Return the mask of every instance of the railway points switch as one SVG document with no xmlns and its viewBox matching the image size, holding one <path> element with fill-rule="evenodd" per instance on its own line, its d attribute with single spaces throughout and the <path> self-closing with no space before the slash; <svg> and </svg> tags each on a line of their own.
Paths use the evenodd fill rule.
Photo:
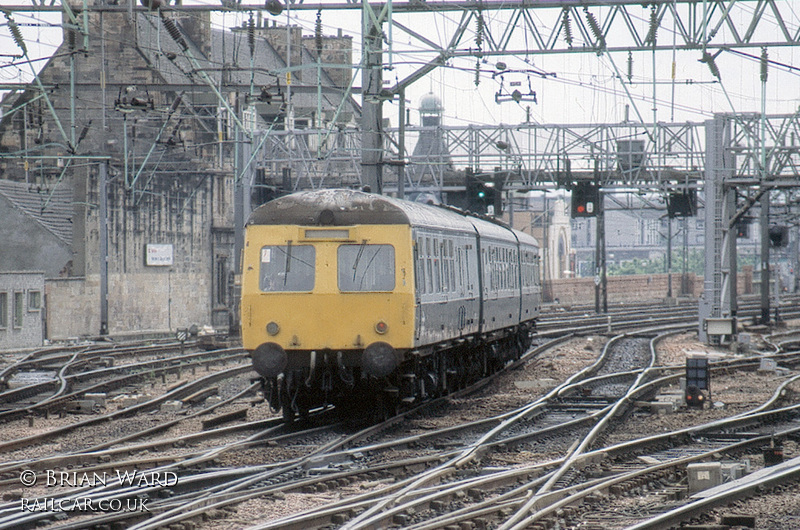
<svg viewBox="0 0 800 530">
<path fill-rule="evenodd" d="M 95 401 L 87 399 L 78 399 L 80 400 L 75 400 L 65 403 L 64 408 L 65 412 L 80 414 L 92 414 L 96 412 L 99 407 L 97 405 Z"/>
<path fill-rule="evenodd" d="M 174 400 L 172 401 L 167 401 L 161 405 L 161 412 L 177 412 L 181 410 L 184 404 L 180 401 Z"/>
<path fill-rule="evenodd" d="M 722 464 L 719 462 L 711 462 L 709 463 L 692 463 L 687 466 L 688 484 L 690 494 L 705 490 L 722 484 Z"/>
<path fill-rule="evenodd" d="M 107 393 L 85 393 L 84 398 L 88 400 L 94 401 L 97 406 L 102 408 L 106 408 L 107 397 Z"/>
</svg>

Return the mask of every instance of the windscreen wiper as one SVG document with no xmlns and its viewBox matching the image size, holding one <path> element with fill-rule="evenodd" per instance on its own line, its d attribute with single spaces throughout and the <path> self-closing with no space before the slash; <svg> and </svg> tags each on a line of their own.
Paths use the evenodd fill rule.
<svg viewBox="0 0 800 530">
<path fill-rule="evenodd" d="M 361 244 L 357 255 L 354 261 L 353 267 L 353 282 L 355 282 L 357 273 L 357 267 L 364 251 L 367 243 L 367 239 L 363 239 Z"/>
<path fill-rule="evenodd" d="M 286 259 L 285 263 L 284 280 L 284 286 L 286 286 L 288 279 L 288 275 L 290 271 L 291 267 L 292 240 L 287 241 Z"/>
</svg>

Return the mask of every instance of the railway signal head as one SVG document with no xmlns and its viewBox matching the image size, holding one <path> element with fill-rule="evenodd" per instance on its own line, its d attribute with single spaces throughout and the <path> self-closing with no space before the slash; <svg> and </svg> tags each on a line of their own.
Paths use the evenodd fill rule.
<svg viewBox="0 0 800 530">
<path fill-rule="evenodd" d="M 571 214 L 572 218 L 589 217 L 595 217 L 599 206 L 600 196 L 599 189 L 596 185 L 586 182 L 578 182 L 571 192 Z"/>
<path fill-rule="evenodd" d="M 771 247 L 776 248 L 786 247 L 789 243 L 789 233 L 788 226 L 780 225 L 774 225 L 769 227 L 768 232 Z"/>
<path fill-rule="evenodd" d="M 667 196 L 667 212 L 670 219 L 678 217 L 688 217 L 695 216 L 697 211 L 697 190 L 692 189 L 681 191 L 676 191 L 670 192 Z"/>
<path fill-rule="evenodd" d="M 686 378 L 685 400 L 687 407 L 700 408 L 704 408 L 706 397 L 702 390 L 708 390 L 710 395 L 710 377 L 709 362 L 706 357 L 693 357 L 686 358 Z"/>
<path fill-rule="evenodd" d="M 687 407 L 698 408 L 703 408 L 705 401 L 705 397 L 701 390 L 696 386 L 690 385 L 692 386 L 687 386 L 685 393 L 685 399 Z"/>
<path fill-rule="evenodd" d="M 499 197 L 498 191 L 495 187 L 494 182 L 487 183 L 482 180 L 471 171 L 467 171 L 465 180 L 466 196 L 466 209 L 478 213 L 487 213 L 489 205 L 494 205 Z"/>
</svg>

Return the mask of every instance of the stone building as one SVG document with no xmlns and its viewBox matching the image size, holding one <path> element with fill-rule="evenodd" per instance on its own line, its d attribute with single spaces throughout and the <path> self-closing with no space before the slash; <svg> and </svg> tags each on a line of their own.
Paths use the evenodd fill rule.
<svg viewBox="0 0 800 530">
<path fill-rule="evenodd" d="M 572 238 L 571 220 L 566 201 L 560 194 L 532 192 L 523 197 L 515 197 L 513 214 L 507 206 L 502 214 L 502 220 L 511 224 L 516 229 L 534 236 L 540 244 L 542 265 L 540 269 L 544 288 L 543 293 L 545 301 L 553 301 L 551 285 L 553 281 L 572 277 L 571 263 L 574 258 L 571 242 Z"/>
<path fill-rule="evenodd" d="M 448 145 L 442 127 L 443 123 L 442 119 L 444 108 L 440 99 L 430 92 L 420 99 L 419 106 L 420 122 L 422 126 L 418 139 L 413 151 L 408 160 L 409 164 L 405 171 L 408 182 L 414 187 L 434 186 L 440 188 L 444 187 L 445 179 L 452 180 L 455 172 Z M 459 183 L 463 183 L 463 175 Z"/>
<path fill-rule="evenodd" d="M 39 346 L 43 344 L 44 333 L 43 302 L 45 289 L 44 276 L 43 272 L 0 272 L 0 350 L 4 350 Z"/>
<path fill-rule="evenodd" d="M 319 71 L 313 67 L 322 53 L 320 62 L 345 60 L 352 55 L 350 37 L 325 37 L 320 52 L 314 46 L 321 40 L 303 38 L 298 28 L 292 28 L 292 61 L 285 60 L 287 28 L 269 27 L 261 17 L 232 32 L 212 29 L 209 12 L 189 11 L 142 12 L 99 9 L 113 0 L 91 0 L 85 28 L 82 16 L 64 18 L 64 41 L 40 72 L 38 82 L 4 95 L 0 125 L 0 213 L 6 224 L 0 235 L 0 271 L 45 271 L 48 339 L 134 331 L 169 330 L 194 324 L 224 327 L 235 321 L 234 270 L 235 263 L 234 190 L 243 163 L 241 153 L 250 144 L 252 130 L 292 120 L 291 127 L 324 125 L 341 101 L 350 73 Z M 287 101 L 287 66 L 293 66 L 292 99 Z M 344 108 L 356 120 L 358 107 L 348 99 Z M 317 98 L 317 83 L 323 86 L 324 98 Z"/>
</svg>

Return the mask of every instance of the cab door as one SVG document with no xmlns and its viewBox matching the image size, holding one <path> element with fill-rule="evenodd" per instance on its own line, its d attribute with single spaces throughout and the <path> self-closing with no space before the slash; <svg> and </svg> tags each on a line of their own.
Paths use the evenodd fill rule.
<svg viewBox="0 0 800 530">
<path fill-rule="evenodd" d="M 414 311 L 414 337 L 415 343 L 419 343 L 421 338 L 422 320 L 421 290 L 424 284 L 424 263 L 420 260 L 418 244 L 418 240 L 415 233 L 412 242 L 413 251 L 414 273 L 414 298 L 415 302 Z"/>
</svg>

